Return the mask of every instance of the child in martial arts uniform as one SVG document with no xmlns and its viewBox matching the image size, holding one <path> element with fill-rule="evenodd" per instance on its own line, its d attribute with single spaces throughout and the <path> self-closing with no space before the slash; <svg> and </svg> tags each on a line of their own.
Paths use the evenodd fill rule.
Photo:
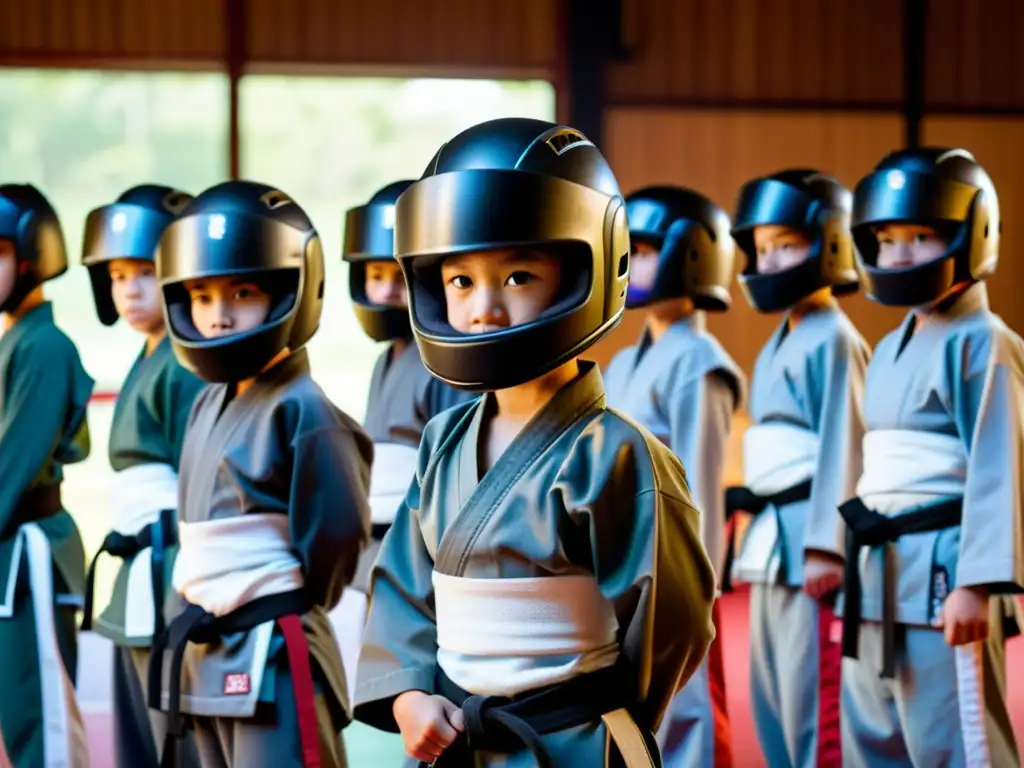
<svg viewBox="0 0 1024 768">
<path fill-rule="evenodd" d="M 836 506 L 849 497 L 860 471 L 859 448 L 864 428 L 860 398 L 870 350 L 833 298 L 858 286 L 849 225 L 851 194 L 833 179 L 813 170 L 791 170 L 751 181 L 742 188 L 732 234 L 748 258 L 740 282 L 750 304 L 761 313 L 787 311 L 757 359 L 751 383 L 749 409 L 753 424 L 744 435 L 744 488 L 730 489 L 727 506 L 755 515 L 732 569 L 734 579 L 750 583 L 752 705 L 758 738 L 769 766 L 802 768 L 839 765 L 839 647 L 832 634 L 834 596 L 842 580 L 842 541 Z"/>
<path fill-rule="evenodd" d="M 119 393 L 111 426 L 109 452 L 114 474 L 111 491 L 113 525 L 88 571 L 83 630 L 92 629 L 115 643 L 112 682 L 115 747 L 118 766 L 159 765 L 157 745 L 162 745 L 166 729 L 162 712 L 147 709 L 144 686 L 149 646 L 164 627 L 163 612 L 175 551 L 179 456 L 190 409 L 203 382 L 179 364 L 167 338 L 153 255 L 163 230 L 193 197 L 166 186 L 142 185 L 127 190 L 115 203 L 97 208 L 86 219 L 82 262 L 89 270 L 98 317 L 104 325 L 113 325 L 121 317 L 147 340 Z M 109 604 L 93 621 L 93 582 L 97 558 L 105 552 L 122 559 Z"/>
<path fill-rule="evenodd" d="M 503 118 L 470 128 L 442 146 L 425 175 L 398 200 L 395 250 L 406 276 L 414 331 L 427 369 L 454 386 L 489 392 L 482 400 L 452 408 L 431 421 L 423 436 L 415 476 L 371 574 L 371 600 L 355 695 L 356 718 L 382 729 L 400 731 L 411 759 L 439 765 L 571 766 L 617 764 L 646 767 L 657 763 L 653 733 L 679 684 L 695 672 L 712 638 L 713 571 L 699 539 L 698 522 L 678 459 L 649 433 L 607 408 L 599 370 L 577 357 L 614 327 L 621 317 L 628 275 L 629 242 L 625 211 L 613 174 L 598 150 L 577 131 L 537 120 Z"/>
<path fill-rule="evenodd" d="M 180 466 L 179 549 L 172 580 L 184 609 L 154 646 L 149 676 L 149 704 L 166 710 L 170 735 L 180 736 L 186 713 L 202 766 L 343 766 L 346 758 L 339 733 L 348 720 L 344 672 L 327 616 L 354 575 L 358 556 L 369 534 L 368 484 L 373 445 L 355 422 L 333 406 L 312 379 L 305 345 L 319 326 L 323 293 L 323 259 L 319 237 L 303 210 L 279 190 L 260 184 L 237 181 L 214 186 L 195 199 L 164 232 L 156 258 L 171 343 L 181 363 L 211 384 L 198 396 L 188 424 Z M 164 764 L 174 759 L 173 737 L 164 748 Z"/>
<path fill-rule="evenodd" d="M 417 452 L 426 423 L 441 411 L 478 396 L 449 386 L 427 372 L 414 341 L 407 308 L 405 282 L 393 249 L 395 203 L 412 182 L 402 181 L 389 184 L 374 194 L 366 205 L 351 209 L 346 213 L 343 258 L 349 265 L 349 289 L 355 313 L 365 333 L 373 340 L 389 344 L 374 366 L 363 424 L 375 446 L 370 491 L 373 532 L 371 544 L 363 551 L 353 588 L 346 591 L 341 608 L 351 603 L 351 610 L 340 616 L 344 637 L 341 643 L 347 673 L 353 681 L 365 616 L 369 570 L 375 560 L 380 543 L 404 497 L 415 470 Z"/>
<path fill-rule="evenodd" d="M 0 185 L 0 409 L 0 719 L 7 753 L 15 768 L 44 768 L 89 765 L 87 744 L 73 689 L 77 658 L 76 612 L 81 605 L 85 576 L 84 553 L 78 528 L 61 503 L 62 465 L 83 461 L 90 453 L 86 411 L 93 385 L 71 340 L 54 323 L 52 307 L 44 298 L 42 284 L 66 272 L 67 260 L 60 223 L 48 200 L 31 185 Z"/>
<path fill-rule="evenodd" d="M 674 187 L 651 187 L 631 194 L 626 201 L 632 251 L 626 307 L 646 309 L 645 329 L 638 345 L 621 350 L 604 374 L 609 405 L 638 420 L 678 456 L 686 470 L 689 488 L 701 513 L 701 538 L 718 574 L 722 570 L 724 550 L 724 513 L 723 472 L 733 412 L 742 405 L 745 377 L 716 339 L 704 329 L 706 311 L 725 311 L 730 305 L 729 287 L 733 276 L 733 243 L 728 215 L 709 199 L 693 191 Z M 685 768 L 689 766 L 731 766 L 731 744 L 719 631 L 704 663 L 674 700 L 657 736 L 666 766 Z M 717 607 L 713 619 L 719 628 Z"/>
<path fill-rule="evenodd" d="M 1024 439 L 1024 342 L 988 309 L 985 281 L 996 269 L 1001 221 L 997 193 L 988 175 L 966 150 L 929 148 L 894 152 L 856 187 L 853 230 L 869 297 L 882 304 L 913 307 L 902 326 L 880 341 L 868 370 L 864 402 L 868 430 L 863 443 L 863 469 L 854 498 L 840 509 L 847 526 L 847 570 L 844 600 L 843 733 L 844 763 L 851 766 L 1011 766 L 1020 764 L 1005 701 L 1005 669 L 1002 595 L 1024 591 L 1024 523 L 1021 492 Z"/>
</svg>

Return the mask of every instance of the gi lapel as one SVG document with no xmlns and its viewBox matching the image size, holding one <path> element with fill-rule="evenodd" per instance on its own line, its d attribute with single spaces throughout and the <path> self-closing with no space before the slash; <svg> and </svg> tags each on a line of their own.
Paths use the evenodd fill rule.
<svg viewBox="0 0 1024 768">
<path fill-rule="evenodd" d="M 468 556 L 482 530 L 512 488 L 519 483 L 536 460 L 568 429 L 582 430 L 588 421 L 587 414 L 594 415 L 604 407 L 605 395 L 599 369 L 594 363 L 581 361 L 579 376 L 560 390 L 515 438 L 495 464 L 483 477 L 462 505 L 458 514 L 444 533 L 435 558 L 435 571 L 461 577 Z M 466 478 L 478 478 L 477 449 L 480 422 L 494 395 L 488 394 L 476 407 L 473 420 L 461 443 L 459 460 L 460 492 L 467 489 Z"/>
</svg>

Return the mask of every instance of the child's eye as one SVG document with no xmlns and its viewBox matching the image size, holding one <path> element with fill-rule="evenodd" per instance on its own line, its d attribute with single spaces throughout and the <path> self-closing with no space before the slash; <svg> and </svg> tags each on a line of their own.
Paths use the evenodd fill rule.
<svg viewBox="0 0 1024 768">
<path fill-rule="evenodd" d="M 928 242 L 932 239 L 930 234 L 926 233 L 917 233 L 914 239 L 916 243 L 921 244 Z"/>
<path fill-rule="evenodd" d="M 191 297 L 192 302 L 200 304 L 205 304 L 209 302 L 209 297 L 205 294 L 193 294 L 192 299 Z"/>
<path fill-rule="evenodd" d="M 531 273 L 524 271 L 517 271 L 510 275 L 506 282 L 508 285 L 517 286 L 521 286 L 531 281 L 534 277 Z"/>
<path fill-rule="evenodd" d="M 450 278 L 449 283 L 457 288 L 464 289 L 469 288 L 472 284 L 470 279 L 464 275 L 457 275 Z"/>
</svg>

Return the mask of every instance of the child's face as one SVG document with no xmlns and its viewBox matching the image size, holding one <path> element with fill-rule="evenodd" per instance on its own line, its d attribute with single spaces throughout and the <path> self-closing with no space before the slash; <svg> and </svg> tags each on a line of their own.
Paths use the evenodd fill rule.
<svg viewBox="0 0 1024 768">
<path fill-rule="evenodd" d="M 406 293 L 406 285 L 401 268 L 397 261 L 391 260 L 375 260 L 366 263 L 365 289 L 366 297 L 372 304 L 402 308 L 407 308 Z"/>
<path fill-rule="evenodd" d="M 111 282 L 111 293 L 113 302 L 117 312 L 134 330 L 147 334 L 152 333 L 164 325 L 159 291 L 153 262 L 139 259 L 114 259 L 107 264 Z"/>
<path fill-rule="evenodd" d="M 762 225 L 754 228 L 754 240 L 757 257 L 757 272 L 761 274 L 772 274 L 788 270 L 799 265 L 809 258 L 813 244 L 807 233 L 798 229 L 777 225 Z"/>
<path fill-rule="evenodd" d="M 656 278 L 660 254 L 660 250 L 646 240 L 637 240 L 632 243 L 632 252 L 630 260 L 629 281 L 636 288 L 643 291 L 648 291 L 652 289 Z"/>
<path fill-rule="evenodd" d="M 217 276 L 188 281 L 184 284 L 191 298 L 191 317 L 198 332 L 205 338 L 218 337 L 252 330 L 265 323 L 270 311 L 271 297 L 259 284 L 250 279 L 232 276 Z"/>
<path fill-rule="evenodd" d="M 491 251 L 462 254 L 446 258 L 441 267 L 449 324 L 460 333 L 486 333 L 533 321 L 552 305 L 560 284 L 562 263 L 560 259 L 534 250 L 499 249 Z"/>
<path fill-rule="evenodd" d="M 896 269 L 917 266 L 930 262 L 943 256 L 949 247 L 949 242 L 932 227 L 926 225 L 890 223 L 874 227 L 879 246 L 877 261 L 877 266 L 882 269 Z"/>
<path fill-rule="evenodd" d="M 0 303 L 5 302 L 13 290 L 18 274 L 18 268 L 16 256 L 16 250 L 13 242 L 7 239 L 0 238 Z"/>
</svg>

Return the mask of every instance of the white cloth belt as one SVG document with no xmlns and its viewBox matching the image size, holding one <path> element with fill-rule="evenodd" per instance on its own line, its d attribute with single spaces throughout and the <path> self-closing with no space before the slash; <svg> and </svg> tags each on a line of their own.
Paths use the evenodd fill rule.
<svg viewBox="0 0 1024 768">
<path fill-rule="evenodd" d="M 158 520 L 161 512 L 166 509 L 176 510 L 178 505 L 178 476 L 171 465 L 155 463 L 130 467 L 114 474 L 110 492 L 110 501 L 114 514 L 113 530 L 127 536 L 133 536 Z M 154 604 L 151 571 L 152 550 L 148 547 L 134 557 L 129 567 L 124 618 L 124 633 L 127 638 L 151 638 L 155 628 L 155 610 L 163 608 Z"/>
<path fill-rule="evenodd" d="M 812 479 L 816 470 L 820 443 L 819 436 L 811 430 L 784 422 L 773 421 L 754 425 L 747 429 L 743 437 L 745 485 L 757 496 L 770 496 Z M 731 576 L 737 582 L 774 582 L 781 562 L 779 548 L 779 525 L 775 513 L 767 511 L 751 521 L 743 540 L 741 551 L 734 561 Z"/>
<path fill-rule="evenodd" d="M 964 493 L 967 471 L 967 452 L 961 440 L 954 436 L 918 430 L 870 430 L 863 437 L 863 471 L 856 488 L 856 494 L 867 507 L 883 514 L 891 515 Z"/>
<path fill-rule="evenodd" d="M 391 524 L 394 520 L 397 510 L 406 497 L 411 482 L 415 474 L 418 460 L 418 449 L 406 445 L 382 442 L 374 444 L 374 459 L 372 463 L 370 489 L 371 521 L 375 524 Z"/>
<path fill-rule="evenodd" d="M 595 578 L 588 575 L 537 578 L 485 579 L 455 577 L 434 571 L 432 575 L 436 611 L 438 663 L 452 681 L 471 694 L 508 696 L 555 683 L 613 665 L 620 654 L 617 639 L 618 623 L 611 603 L 601 594 Z"/>
<path fill-rule="evenodd" d="M 40 676 L 44 738 L 44 755 L 43 768 L 84 768 L 90 764 L 90 760 L 84 722 L 78 708 L 73 685 L 67 673 L 61 656 L 56 632 L 54 615 L 55 599 L 53 584 L 53 561 L 48 538 L 37 523 L 28 523 L 19 528 L 12 555 L 13 564 L 5 602 L 0 605 L 0 620 L 14 618 L 14 589 L 23 552 L 26 556 L 37 640 L 37 662 Z"/>
<path fill-rule="evenodd" d="M 227 615 L 239 607 L 262 597 L 292 591 L 304 586 L 301 563 L 293 553 L 287 515 L 275 513 L 251 513 L 233 517 L 195 523 L 180 522 L 178 531 L 179 549 L 173 573 L 173 587 L 187 601 L 216 616 Z"/>
<path fill-rule="evenodd" d="M 784 422 L 768 422 L 750 426 L 743 435 L 744 485 L 757 496 L 769 496 L 797 485 L 813 478 L 817 463 L 820 441 L 818 435 L 813 431 Z"/>
</svg>

